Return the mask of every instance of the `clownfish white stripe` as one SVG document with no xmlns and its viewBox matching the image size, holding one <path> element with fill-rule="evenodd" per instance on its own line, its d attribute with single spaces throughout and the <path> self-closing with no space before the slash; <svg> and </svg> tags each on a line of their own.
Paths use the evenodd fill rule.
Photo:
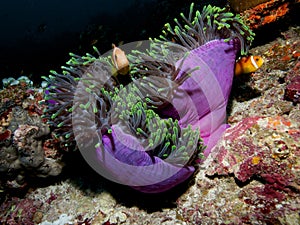
<svg viewBox="0 0 300 225">
<path fill-rule="evenodd" d="M 250 57 L 252 65 L 257 69 L 259 68 L 259 67 L 256 62 L 253 56 Z"/>
</svg>

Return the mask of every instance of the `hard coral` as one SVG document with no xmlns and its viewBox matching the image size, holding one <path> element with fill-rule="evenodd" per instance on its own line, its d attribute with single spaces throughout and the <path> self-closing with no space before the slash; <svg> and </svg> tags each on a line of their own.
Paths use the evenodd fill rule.
<svg viewBox="0 0 300 225">
<path fill-rule="evenodd" d="M 207 6 L 201 11 L 194 11 L 192 3 L 188 17 L 181 14 L 181 19 L 175 19 L 175 27 L 166 24 L 162 35 L 157 39 L 152 40 L 146 54 L 135 50 L 129 56 L 132 68 L 127 77 L 113 76 L 109 58 L 101 56 L 97 58 L 87 54 L 84 58 L 71 53 L 72 59 L 66 63 L 70 67 L 64 67 L 63 75 L 56 72 L 46 78 L 48 86 L 45 96 L 47 107 L 44 116 L 55 130 L 56 134 L 67 147 L 71 149 L 79 148 L 81 152 L 94 168 L 102 175 L 114 181 L 122 183 L 144 192 L 162 192 L 171 188 L 182 182 L 192 175 L 203 150 L 202 136 L 207 147 L 204 154 L 208 155 L 210 151 L 226 127 L 223 123 L 226 116 L 226 107 L 231 87 L 235 60 L 237 53 L 246 54 L 253 39 L 253 34 L 243 22 L 240 17 L 217 7 Z"/>
<path fill-rule="evenodd" d="M 0 166 L 1 182 L 0 186 L 4 189 L 9 188 L 23 188 L 26 184 L 27 177 L 44 177 L 52 175 L 58 175 L 61 171 L 62 167 L 58 161 L 54 158 L 45 157 L 44 148 L 44 142 L 46 137 L 49 136 L 50 131 L 48 126 L 41 120 L 41 107 L 38 103 L 42 96 L 40 91 L 32 86 L 32 82 L 22 77 L 17 80 L 13 79 L 4 79 L 4 89 L 0 91 L 1 109 L 0 120 L 1 118 L 0 137 Z M 52 142 L 48 138 L 48 142 Z"/>
</svg>

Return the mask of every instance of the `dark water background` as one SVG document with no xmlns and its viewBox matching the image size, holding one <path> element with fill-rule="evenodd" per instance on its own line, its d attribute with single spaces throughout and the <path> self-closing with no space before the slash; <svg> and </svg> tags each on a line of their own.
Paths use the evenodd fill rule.
<svg viewBox="0 0 300 225">
<path fill-rule="evenodd" d="M 82 55 L 88 52 L 93 52 L 92 47 L 94 44 L 103 53 L 110 49 L 112 43 L 118 44 L 141 40 L 145 40 L 151 37 L 156 37 L 160 35 L 163 25 L 167 22 L 172 22 L 174 17 L 179 17 L 180 12 L 188 12 L 191 0 L 83 0 L 54 0 L 50 1 L 42 0 L 3 0 L 0 4 L 0 71 L 1 79 L 5 77 L 18 77 L 24 74 L 37 83 L 41 81 L 40 77 L 43 75 L 48 75 L 51 69 L 58 70 L 69 58 L 68 52 L 73 52 L 77 54 Z M 203 0 L 201 1 L 195 1 L 196 7 L 200 9 L 205 5 L 210 4 L 222 7 L 227 5 L 227 0 Z M 267 38 L 271 36 L 270 34 L 275 33 L 274 29 L 267 35 L 262 35 Z"/>
<path fill-rule="evenodd" d="M 29 76 L 33 81 L 40 82 L 40 75 L 48 75 L 50 69 L 58 70 L 69 58 L 68 53 L 73 52 L 79 54 L 84 54 L 87 52 L 92 52 L 92 46 L 96 45 L 102 54 L 111 48 L 111 44 L 116 42 L 116 44 L 148 39 L 150 36 L 154 37 L 158 36 L 163 25 L 179 15 L 180 12 L 187 11 L 189 6 L 192 1 L 156 0 L 53 0 L 49 1 L 43 0 L 9 0 L 1 1 L 0 12 L 0 72 L 1 78 L 8 77 L 18 77 L 21 75 Z M 227 2 L 215 0 L 213 1 L 201 1 L 203 5 L 209 3 L 221 6 Z"/>
</svg>

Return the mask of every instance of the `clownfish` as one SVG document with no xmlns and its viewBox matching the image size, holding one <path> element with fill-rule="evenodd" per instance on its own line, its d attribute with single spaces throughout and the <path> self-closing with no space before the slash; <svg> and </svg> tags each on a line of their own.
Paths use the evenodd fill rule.
<svg viewBox="0 0 300 225">
<path fill-rule="evenodd" d="M 248 57 L 243 57 L 238 60 L 235 65 L 235 70 L 234 72 L 235 76 L 238 76 L 242 74 L 246 74 L 254 72 L 261 67 L 264 61 L 262 57 L 260 56 L 246 56 Z"/>
<path fill-rule="evenodd" d="M 124 51 L 119 48 L 114 45 L 116 44 L 112 44 L 113 49 L 112 56 L 112 62 L 115 68 L 117 73 L 123 75 L 124 75 L 128 74 L 129 70 L 129 62 L 126 55 Z"/>
</svg>

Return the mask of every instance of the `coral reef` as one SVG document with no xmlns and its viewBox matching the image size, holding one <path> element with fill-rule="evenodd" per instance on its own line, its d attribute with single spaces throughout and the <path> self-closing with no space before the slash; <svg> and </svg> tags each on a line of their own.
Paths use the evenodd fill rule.
<svg viewBox="0 0 300 225">
<path fill-rule="evenodd" d="M 250 50 L 252 54 L 264 55 L 266 61 L 262 68 L 249 76 L 238 78 L 234 81 L 238 88 L 234 87 L 231 96 L 231 103 L 229 113 L 230 127 L 211 154 L 200 167 L 194 182 L 189 183 L 189 188 L 183 190 L 184 194 L 177 195 L 172 192 L 167 198 L 167 192 L 162 196 L 150 196 L 150 200 L 133 192 L 111 185 L 107 185 L 100 178 L 96 180 L 94 174 L 86 182 L 87 172 L 74 180 L 68 180 L 36 190 L 28 194 L 26 198 L 46 201 L 53 192 L 58 197 L 43 209 L 43 221 L 57 221 L 62 214 L 69 215 L 69 221 L 78 221 L 78 217 L 91 219 L 91 224 L 196 224 L 298 224 L 300 204 L 299 199 L 299 143 L 300 105 L 284 99 L 285 89 L 290 81 L 297 75 L 298 58 L 292 56 L 299 46 L 294 44 L 299 38 L 298 28 L 291 28 L 274 41 Z M 291 56 L 290 60 L 284 65 L 282 60 L 285 55 Z M 220 156 L 214 159 L 213 154 Z M 165 204 L 170 200 L 173 204 Z"/>
<path fill-rule="evenodd" d="M 38 216 L 39 213 L 37 209 L 41 207 L 42 203 L 42 202 L 36 200 L 28 199 L 19 200 L 19 199 L 15 197 L 10 200 L 3 203 L 0 208 L 0 212 L 2 216 L 1 215 L 0 222 L 3 224 L 8 224 L 15 225 L 20 224 L 33 225 L 38 223 L 41 222 Z"/>
<path fill-rule="evenodd" d="M 229 176 L 231 173 L 241 186 L 242 186 L 257 179 L 262 184 L 254 185 L 246 191 L 242 190 L 239 194 L 240 200 L 245 202 L 251 209 L 241 218 L 243 223 L 248 222 L 261 221 L 274 223 L 274 220 L 279 220 L 284 216 L 286 212 L 297 211 L 297 194 L 299 191 L 299 156 L 300 150 L 299 139 L 300 131 L 297 123 L 284 116 L 279 116 L 275 117 L 249 117 L 241 121 L 233 127 L 228 129 L 222 140 L 216 148 L 211 156 L 213 160 L 208 166 L 205 173 L 210 176 L 217 175 Z M 296 205 L 292 206 L 293 201 Z"/>
<path fill-rule="evenodd" d="M 28 177 L 40 177 L 55 176 L 61 173 L 62 166 L 55 157 L 46 156 L 44 146 L 46 137 L 51 143 L 50 130 L 41 118 L 43 107 L 38 103 L 43 97 L 42 89 L 36 89 L 32 86 L 32 82 L 26 77 L 20 77 L 19 79 L 9 78 L 3 80 L 4 89 L 0 91 L 0 118 L 1 122 L 0 131 L 0 172 L 1 176 L 0 185 L 0 189 L 15 189 L 22 188 L 26 185 Z"/>
<path fill-rule="evenodd" d="M 235 81 L 232 92 L 235 93 L 234 97 L 231 102 L 232 105 L 230 114 L 227 121 L 232 124 L 238 122 L 244 118 L 251 116 L 274 116 L 287 114 L 294 110 L 295 110 L 293 104 L 295 104 L 297 99 L 293 96 L 287 96 L 289 88 L 293 83 L 290 81 L 299 75 L 299 58 L 296 53 L 300 51 L 299 32 L 299 28 L 291 28 L 288 32 L 284 32 L 274 41 L 269 43 L 264 46 L 255 48 L 250 51 L 253 54 L 261 53 L 265 60 L 265 64 L 251 76 L 242 78 Z M 294 88 L 291 93 L 296 94 Z"/>
<path fill-rule="evenodd" d="M 252 29 L 256 29 L 270 23 L 274 22 L 280 18 L 281 18 L 287 14 L 291 9 L 295 8 L 297 3 L 299 5 L 300 1 L 298 0 L 272 0 L 268 1 L 260 1 L 265 3 L 260 4 L 250 9 L 246 9 L 249 7 L 242 8 L 242 13 L 243 19 L 244 17 L 247 22 L 247 23 L 251 28 Z M 247 2 L 253 2 L 251 1 L 244 1 Z"/>
<path fill-rule="evenodd" d="M 233 127 L 228 129 L 222 141 L 223 145 L 220 147 L 215 148 L 216 155 L 212 156 L 214 161 L 207 170 L 205 174 L 212 175 L 216 174 L 221 175 L 226 175 L 233 173 L 237 179 L 243 182 L 248 181 L 254 174 L 263 178 L 272 177 L 272 173 L 275 180 L 277 176 L 281 176 L 278 181 L 281 179 L 281 185 L 288 186 L 293 182 L 295 177 L 294 170 L 291 166 L 297 166 L 297 156 L 300 149 L 299 148 L 298 140 L 300 131 L 295 123 L 284 117 L 276 116 L 278 117 L 252 117 L 244 119 Z M 245 133 L 247 133 L 247 138 L 245 138 Z"/>
<path fill-rule="evenodd" d="M 146 195 L 120 185 L 110 183 L 92 171 L 82 167 L 73 174 L 78 165 L 77 160 L 71 170 L 72 177 L 55 184 L 29 190 L 25 196 L 19 198 L 8 196 L 0 207 L 0 224 L 23 224 L 58 224 L 63 223 L 74 224 L 160 224 L 167 225 L 176 224 L 180 225 L 199 224 L 258 224 L 262 225 L 275 224 L 300 224 L 300 202 L 299 198 L 300 172 L 299 160 L 300 152 L 300 105 L 297 97 L 299 69 L 299 26 L 283 32 L 278 38 L 270 43 L 250 49 L 250 53 L 263 56 L 266 62 L 260 69 L 248 76 L 235 77 L 228 108 L 228 121 L 231 126 L 199 167 L 192 180 L 168 192 L 154 195 Z M 31 143 L 36 138 L 48 132 L 45 126 L 38 133 L 36 129 L 37 123 L 19 123 L 13 115 L 13 109 L 23 118 L 32 118 L 31 112 L 38 113 L 43 110 L 44 105 L 33 106 L 27 114 L 28 104 L 21 104 L 30 100 L 29 95 L 37 92 L 30 91 L 20 102 L 17 97 L 9 99 L 7 92 L 1 94 L 7 96 L 1 100 L 1 146 L 10 145 L 15 139 L 20 147 Z M 62 138 L 58 136 L 48 139 L 41 137 L 45 156 L 55 159 L 58 157 L 56 152 Z M 111 92 L 98 92 L 104 98 L 106 106 L 110 106 Z M 63 136 L 62 149 L 72 149 L 66 143 L 71 144 Z M 74 55 L 72 67 L 75 63 L 88 61 Z M 17 133 L 22 130 L 29 131 L 28 139 Z M 145 105 L 134 105 L 143 112 L 149 112 Z M 150 64 L 145 64 L 135 67 L 141 71 Z M 56 118 L 45 117 L 42 122 L 48 120 L 53 122 Z M 103 131 L 110 132 L 110 127 L 103 126 Z M 59 99 L 50 98 L 54 106 Z M 90 105 L 83 104 L 81 109 L 86 109 Z M 88 55 L 85 59 L 96 60 Z M 1 182 L 6 181 L 3 177 L 1 172 Z M 120 87 L 112 91 L 122 91 Z M 76 69 L 83 68 L 81 63 Z M 171 116 L 165 111 L 165 117 Z M 131 114 L 130 108 L 124 107 Z M 174 128 L 177 123 L 170 123 Z M 71 79 L 68 84 L 77 80 Z M 128 116 L 124 113 L 116 115 Z M 162 63 L 161 68 L 167 69 Z M 106 125 L 109 121 L 102 120 Z M 13 149 L 4 148 L 9 152 Z M 13 151 L 17 152 L 17 145 Z M 111 82 L 117 81 L 118 77 Z M 67 74 L 65 80 L 69 79 Z"/>
</svg>

